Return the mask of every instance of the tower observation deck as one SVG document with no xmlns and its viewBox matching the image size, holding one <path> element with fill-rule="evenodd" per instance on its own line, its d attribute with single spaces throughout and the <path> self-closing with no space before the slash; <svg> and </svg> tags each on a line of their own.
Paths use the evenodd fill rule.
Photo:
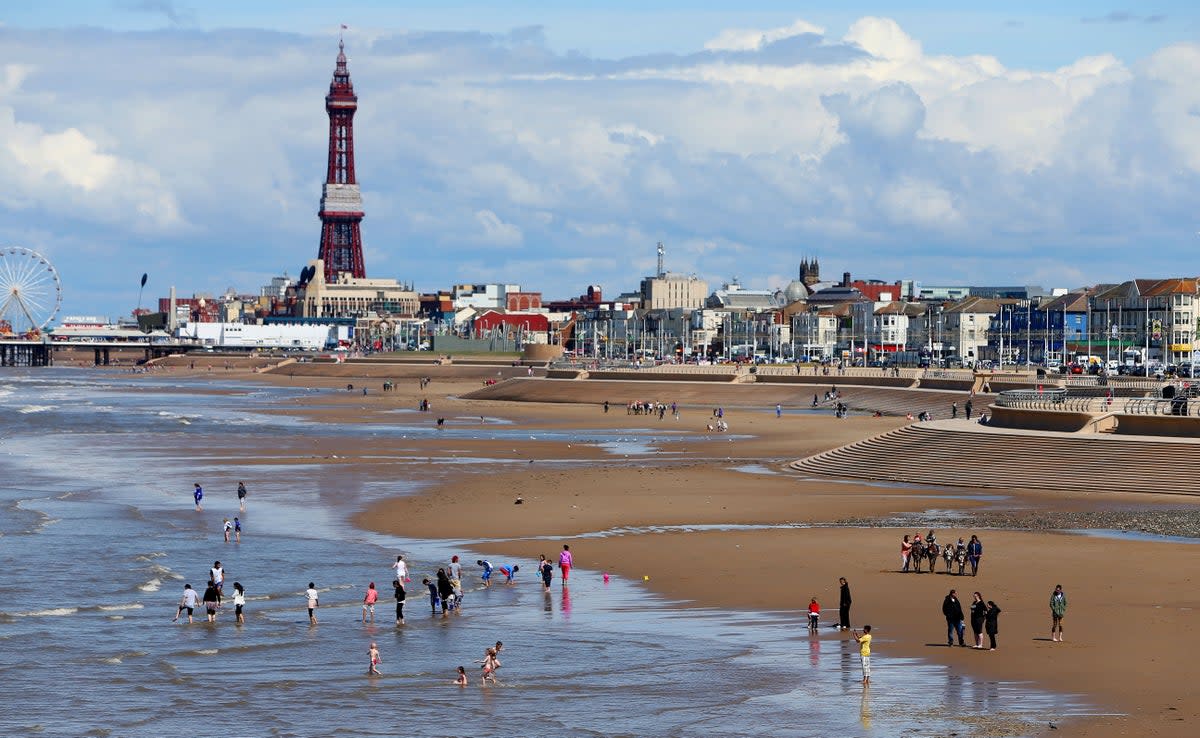
<svg viewBox="0 0 1200 738">
<path fill-rule="evenodd" d="M 324 262 L 324 277 L 327 282 L 335 282 L 339 273 L 348 273 L 355 278 L 366 278 L 360 229 L 360 223 L 364 216 L 361 193 L 355 175 L 353 120 L 357 107 L 357 97 L 354 92 L 344 52 L 344 42 L 339 41 L 339 52 L 325 105 L 329 120 L 329 136 L 327 173 L 318 214 L 323 224 L 318 257 Z"/>
</svg>

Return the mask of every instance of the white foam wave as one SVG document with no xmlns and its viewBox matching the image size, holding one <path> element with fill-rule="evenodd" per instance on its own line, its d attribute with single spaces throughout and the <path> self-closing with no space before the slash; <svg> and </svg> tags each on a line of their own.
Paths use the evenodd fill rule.
<svg viewBox="0 0 1200 738">
<path fill-rule="evenodd" d="M 194 652 L 198 655 L 215 655 L 219 653 L 219 649 L 202 649 Z"/>
<path fill-rule="evenodd" d="M 22 414 L 29 414 L 49 411 L 57 408 L 57 406 L 51 405 L 26 405 L 18 409 L 18 412 Z"/>
<path fill-rule="evenodd" d="M 171 568 L 155 564 L 150 566 L 149 569 L 152 573 L 160 577 L 164 577 L 176 580 L 182 580 L 183 576 L 174 572 Z"/>
<path fill-rule="evenodd" d="M 140 603 L 127 603 L 129 604 L 109 605 L 99 605 L 98 609 L 102 611 L 121 611 L 128 610 L 143 609 L 144 605 Z"/>
<path fill-rule="evenodd" d="M 103 662 L 109 664 L 122 664 L 123 660 L 119 657 L 112 657 L 103 659 Z"/>
<path fill-rule="evenodd" d="M 151 579 L 145 583 L 138 586 L 139 590 L 147 592 L 155 592 L 159 590 L 162 583 L 160 579 L 156 577 Z"/>
<path fill-rule="evenodd" d="M 11 617 L 34 617 L 57 616 L 64 616 L 73 614 L 77 612 L 79 608 L 71 607 L 65 608 L 57 608 L 24 612 L 11 613 Z"/>
</svg>

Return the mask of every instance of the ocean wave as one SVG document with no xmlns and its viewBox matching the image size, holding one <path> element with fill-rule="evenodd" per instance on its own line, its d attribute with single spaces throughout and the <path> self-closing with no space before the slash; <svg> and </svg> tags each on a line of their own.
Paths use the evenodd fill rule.
<svg viewBox="0 0 1200 738">
<path fill-rule="evenodd" d="M 97 606 L 97 609 L 103 611 L 120 611 L 127 610 L 144 609 L 144 605 L 140 603 L 127 603 L 129 604 L 107 605 L 101 605 Z"/>
<path fill-rule="evenodd" d="M 28 414 L 44 412 L 57 409 L 57 406 L 53 405 L 26 405 L 18 409 L 19 414 Z"/>
<path fill-rule="evenodd" d="M 77 607 L 65 607 L 63 608 L 56 608 L 32 611 L 9 613 L 3 613 L 11 617 L 38 617 L 61 616 L 71 615 L 79 611 Z"/>
<path fill-rule="evenodd" d="M 161 588 L 162 580 L 156 577 L 138 586 L 137 589 L 146 592 L 156 592 Z"/>
<path fill-rule="evenodd" d="M 219 653 L 219 649 L 201 649 L 193 652 L 198 655 L 215 655 Z"/>
<path fill-rule="evenodd" d="M 164 577 L 175 580 L 183 580 L 183 576 L 173 571 L 170 567 L 154 564 L 148 567 L 149 571 L 159 577 Z"/>
</svg>

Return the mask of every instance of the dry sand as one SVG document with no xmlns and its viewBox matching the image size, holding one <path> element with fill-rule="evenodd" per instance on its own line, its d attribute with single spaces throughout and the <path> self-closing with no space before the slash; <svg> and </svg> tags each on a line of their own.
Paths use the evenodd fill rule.
<svg viewBox="0 0 1200 738">
<path fill-rule="evenodd" d="M 434 403 L 429 418 L 446 416 L 454 423 L 478 422 L 478 416 L 503 417 L 531 432 L 528 442 L 461 441 L 382 439 L 366 450 L 344 442 L 324 450 L 340 464 L 407 463 L 405 474 L 428 485 L 422 493 L 373 506 L 356 517 L 358 525 L 401 535 L 487 541 L 486 550 L 533 560 L 570 542 L 579 567 L 642 581 L 654 593 L 708 607 L 779 610 L 798 615 L 813 595 L 836 618 L 838 576 L 845 576 L 853 587 L 853 623 L 874 625 L 877 657 L 918 656 L 995 679 L 1030 681 L 1044 688 L 1087 696 L 1101 713 L 1122 714 L 1060 722 L 1055 736 L 1193 736 L 1198 709 L 1192 686 L 1200 671 L 1186 645 L 1200 602 L 1191 578 L 1200 563 L 1200 547 L 1186 544 L 1120 541 L 1066 534 L 981 530 L 985 554 L 979 577 L 898 573 L 899 538 L 898 529 L 820 527 L 820 523 L 850 518 L 884 518 L 893 512 L 995 505 L 955 490 L 953 500 L 942 492 L 798 478 L 782 471 L 788 461 L 893 428 L 903 421 L 860 417 L 839 421 L 828 416 L 727 413 L 737 439 L 704 431 L 710 405 L 720 403 L 721 387 L 706 390 L 705 407 L 684 407 L 680 421 L 626 415 L 622 406 L 603 414 L 596 405 L 508 403 L 456 399 L 505 368 L 397 367 L 395 392 L 377 392 L 380 374 L 357 378 L 353 365 L 341 365 L 329 379 L 229 371 L 273 383 L 336 387 L 352 382 L 371 387 L 365 399 L 360 392 L 324 393 L 280 410 L 330 422 L 374 422 L 385 412 L 411 408 L 423 397 Z M 974 589 L 1003 608 L 997 652 L 946 647 L 941 600 L 954 587 L 966 606 Z M 661 445 L 664 454 L 626 459 L 584 444 L 537 439 L 539 430 L 658 428 L 687 434 Z M 1015 491 L 1005 505 L 1051 510 L 1191 505 L 1187 500 L 1143 496 L 1065 495 L 1042 491 Z M 1048 597 L 1055 583 L 1063 583 L 1069 597 L 1065 643 L 1049 642 Z M 524 464 L 481 468 L 428 465 L 413 457 L 449 454 L 521 460 Z M 779 526 L 789 524 L 818 526 L 732 531 L 637 531 L 648 526 L 685 526 L 690 524 Z M 599 392 L 593 383 L 579 382 L 580 403 L 595 403 Z M 672 402 L 671 385 L 660 385 L 646 398 Z M 311 448 L 275 449 L 264 456 L 311 455 Z M 733 469 L 746 463 L 781 471 L 759 475 Z M 574 536 L 617 528 L 635 529 L 601 538 Z M 972 531 L 938 530 L 942 543 Z M 550 460 L 576 460 L 580 465 L 566 469 Z M 418 388 L 418 376 L 433 377 L 430 387 Z M 174 368 L 172 374 L 213 375 Z"/>
</svg>

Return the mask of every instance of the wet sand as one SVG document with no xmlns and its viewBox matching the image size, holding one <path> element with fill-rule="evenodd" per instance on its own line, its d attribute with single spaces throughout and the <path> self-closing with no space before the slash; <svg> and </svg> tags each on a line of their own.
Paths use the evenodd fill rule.
<svg viewBox="0 0 1200 738">
<path fill-rule="evenodd" d="M 596 405 L 505 403 L 456 399 L 496 373 L 484 367 L 440 377 L 436 366 L 396 369 L 396 392 L 377 392 L 378 378 L 353 379 L 353 368 L 344 364 L 331 379 L 229 372 L 228 376 L 335 388 L 354 380 L 369 385 L 369 393 L 324 393 L 280 410 L 327 422 L 377 422 L 428 397 L 435 408 L 424 420 L 445 416 L 461 428 L 483 416 L 508 420 L 533 438 L 518 443 L 454 438 L 373 439 L 368 449 L 349 439 L 320 450 L 338 464 L 371 463 L 379 455 L 472 455 L 521 463 L 431 469 L 417 462 L 410 467 L 411 478 L 426 485 L 421 494 L 376 505 L 355 518 L 362 527 L 411 537 L 487 541 L 481 548 L 533 561 L 540 552 L 552 558 L 564 542 L 572 545 L 578 567 L 641 581 L 650 592 L 707 607 L 799 613 L 815 595 L 823 606 L 826 624 L 837 616 L 837 577 L 849 579 L 855 600 L 851 620 L 875 626 L 877 662 L 895 656 L 919 656 L 991 678 L 1032 682 L 1043 688 L 1087 695 L 1105 715 L 1059 723 L 1056 736 L 1190 736 L 1198 711 L 1191 685 L 1200 672 L 1182 643 L 1200 605 L 1191 577 L 1200 561 L 1200 546 L 1178 543 L 1121 541 L 1047 532 L 979 530 L 986 551 L 979 577 L 898 573 L 899 529 L 820 527 L 823 523 L 853 519 L 887 519 L 893 512 L 982 508 L 1066 510 L 1173 507 L 1193 504 L 1177 498 L 1014 491 L 1007 500 L 973 499 L 962 491 L 916 490 L 736 471 L 738 465 L 781 470 L 788 461 L 896 427 L 900 420 L 859 417 L 841 421 L 825 416 L 727 412 L 735 437 L 705 432 L 709 408 L 685 407 L 680 421 L 626 415 L 622 406 L 603 414 Z M 1003 608 L 997 652 L 946 647 L 941 600 L 953 586 L 966 606 L 974 589 Z M 608 453 L 589 444 L 537 438 L 539 433 L 600 428 L 679 431 L 652 457 Z M 1069 595 L 1065 643 L 1049 642 L 1048 594 L 1061 582 Z M 669 526 L 790 526 L 786 529 L 677 531 Z M 942 543 L 975 531 L 965 527 L 938 531 Z M 673 400 L 671 385 L 662 385 L 644 399 Z M 595 390 L 580 382 L 580 402 L 595 403 Z M 285 458 L 289 450 L 267 448 L 263 457 Z M 433 376 L 430 387 L 418 388 L 416 376 Z M 214 375 L 173 369 L 172 374 Z"/>
</svg>

